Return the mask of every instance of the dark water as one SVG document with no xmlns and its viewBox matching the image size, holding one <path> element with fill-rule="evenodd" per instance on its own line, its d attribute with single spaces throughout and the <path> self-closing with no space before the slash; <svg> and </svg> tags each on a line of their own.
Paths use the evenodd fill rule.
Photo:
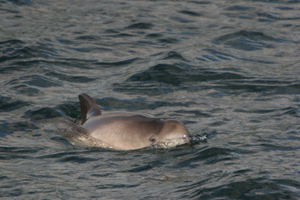
<svg viewBox="0 0 300 200">
<path fill-rule="evenodd" d="M 107 1 L 59 1 L 1 0 L 0 5 L 0 158 L 0 199 L 189 199 L 300 199 L 300 5 L 300 1 L 262 1 Z M 194 136 L 206 136 L 208 141 L 170 149 L 141 150 L 125 152 L 73 146 L 66 141 L 56 129 L 55 123 L 61 123 L 61 118 L 67 116 L 74 118 L 79 116 L 79 105 L 77 95 L 83 92 L 90 94 L 105 110 L 125 110 L 141 112 L 182 121 Z"/>
</svg>

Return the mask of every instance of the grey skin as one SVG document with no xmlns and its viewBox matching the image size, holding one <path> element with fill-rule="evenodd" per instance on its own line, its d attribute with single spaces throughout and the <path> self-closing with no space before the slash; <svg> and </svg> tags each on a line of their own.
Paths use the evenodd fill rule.
<svg viewBox="0 0 300 200">
<path fill-rule="evenodd" d="M 190 134 L 186 127 L 181 123 L 177 121 L 158 118 L 149 115 L 127 112 L 104 112 L 95 102 L 91 97 L 84 93 L 79 95 L 81 111 L 81 126 L 89 137 L 88 141 L 94 141 L 93 144 L 99 144 L 93 146 L 100 146 L 120 150 L 130 150 L 153 146 L 169 148 L 190 142 L 191 138 Z"/>
</svg>

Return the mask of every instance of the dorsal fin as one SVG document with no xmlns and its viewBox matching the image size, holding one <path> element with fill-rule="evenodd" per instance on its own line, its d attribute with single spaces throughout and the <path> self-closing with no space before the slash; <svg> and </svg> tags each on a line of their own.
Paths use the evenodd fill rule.
<svg viewBox="0 0 300 200">
<path fill-rule="evenodd" d="M 80 105 L 81 109 L 81 113 L 80 117 L 82 122 L 80 123 L 83 124 L 84 124 L 86 120 L 93 116 L 101 115 L 102 110 L 95 102 L 90 96 L 84 93 L 80 94 L 79 97 Z"/>
</svg>

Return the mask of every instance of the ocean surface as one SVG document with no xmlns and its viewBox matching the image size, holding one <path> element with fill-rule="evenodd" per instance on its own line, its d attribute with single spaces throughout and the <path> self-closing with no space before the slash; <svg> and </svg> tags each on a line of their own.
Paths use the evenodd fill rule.
<svg viewBox="0 0 300 200">
<path fill-rule="evenodd" d="M 300 0 L 264 0 L 152 1 L 142 1 L 48 0 L 0 0 L 0 199 L 227 199 L 267 200 L 280 199 L 300 199 Z M 131 151 L 116 151 L 100 148 L 89 148 L 70 144 L 63 136 L 57 125 L 68 118 L 77 119 L 80 113 L 78 95 L 83 92 L 88 94 L 105 110 L 122 110 L 146 113 L 154 116 L 178 120 L 185 124 L 195 139 L 207 139 L 170 149 L 146 149 Z"/>
</svg>

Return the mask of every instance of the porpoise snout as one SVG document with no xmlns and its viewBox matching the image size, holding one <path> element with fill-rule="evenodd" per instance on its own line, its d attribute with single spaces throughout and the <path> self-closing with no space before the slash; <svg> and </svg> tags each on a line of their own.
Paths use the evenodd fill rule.
<svg viewBox="0 0 300 200">
<path fill-rule="evenodd" d="M 186 135 L 183 135 L 183 137 L 186 141 L 187 142 L 193 141 L 192 140 L 192 138 L 190 134 Z"/>
</svg>

